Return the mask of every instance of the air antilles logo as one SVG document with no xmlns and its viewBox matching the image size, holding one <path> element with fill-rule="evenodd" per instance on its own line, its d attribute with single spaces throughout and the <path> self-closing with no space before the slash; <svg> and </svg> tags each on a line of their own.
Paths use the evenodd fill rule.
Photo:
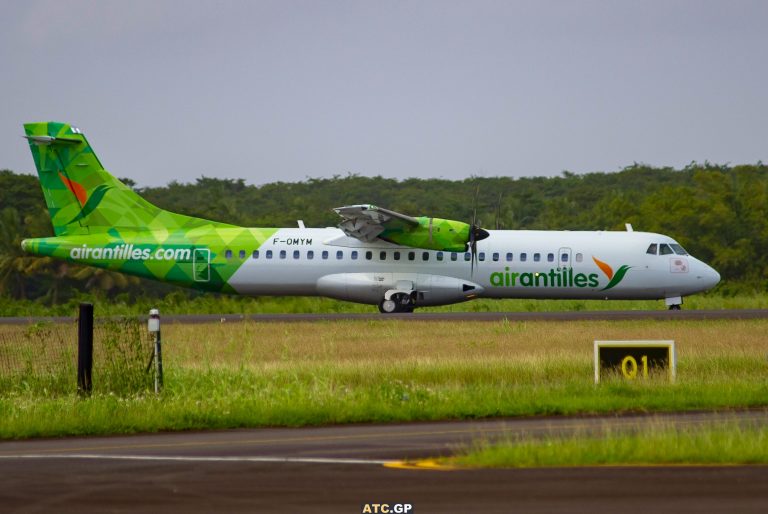
<svg viewBox="0 0 768 514">
<path fill-rule="evenodd" d="M 94 211 L 101 202 L 106 192 L 112 187 L 102 184 L 96 187 L 89 197 L 85 188 L 80 184 L 66 177 L 63 173 L 59 172 L 59 176 L 66 187 L 75 196 L 81 207 L 81 212 L 66 224 L 74 223 L 86 217 Z"/>
<path fill-rule="evenodd" d="M 574 273 L 573 267 L 565 267 L 538 272 L 513 272 L 509 267 L 505 267 L 503 272 L 495 272 L 490 274 L 490 285 L 496 287 L 541 287 L 564 288 L 598 288 L 600 284 L 600 276 L 596 273 Z M 599 290 L 604 291 L 612 288 L 619 284 L 623 279 L 630 267 L 623 264 L 618 270 L 614 271 L 610 265 L 594 257 L 593 260 L 600 270 L 608 279 L 607 285 Z"/>
<path fill-rule="evenodd" d="M 631 266 L 623 265 L 614 273 L 613 269 L 606 263 L 601 261 L 593 256 L 593 261 L 607 277 L 609 279 L 609 283 L 602 290 L 607 290 L 613 288 L 622 281 L 627 272 Z"/>
</svg>

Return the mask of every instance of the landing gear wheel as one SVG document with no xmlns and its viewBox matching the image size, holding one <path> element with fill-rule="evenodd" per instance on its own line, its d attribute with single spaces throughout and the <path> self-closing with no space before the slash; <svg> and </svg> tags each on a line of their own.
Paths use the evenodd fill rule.
<svg viewBox="0 0 768 514">
<path fill-rule="evenodd" d="M 677 304 L 674 304 L 669 306 L 669 310 L 673 311 L 677 311 L 681 310 L 681 305 Z"/>
<path fill-rule="evenodd" d="M 394 313 L 398 311 L 398 303 L 391 299 L 389 300 L 384 299 L 380 303 L 378 307 L 380 312 L 385 314 Z"/>
<path fill-rule="evenodd" d="M 410 296 L 402 293 L 398 293 L 391 296 L 389 300 L 384 299 L 380 302 L 379 307 L 380 312 L 385 314 L 394 313 L 410 313 L 414 311 L 415 306 Z"/>
</svg>

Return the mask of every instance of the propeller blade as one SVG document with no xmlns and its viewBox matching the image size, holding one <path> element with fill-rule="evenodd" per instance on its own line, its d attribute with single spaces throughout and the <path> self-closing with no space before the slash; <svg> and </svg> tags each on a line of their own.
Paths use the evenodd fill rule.
<svg viewBox="0 0 768 514">
<path fill-rule="evenodd" d="M 473 276 L 474 269 L 475 263 L 476 247 L 475 234 L 475 229 L 474 225 L 470 225 L 469 241 L 469 245 L 471 268 L 471 276 Z"/>
<path fill-rule="evenodd" d="M 433 218 L 430 218 L 429 221 L 429 242 L 432 243 L 433 241 Z"/>
<path fill-rule="evenodd" d="M 477 235 L 476 231 L 477 227 L 477 208 L 479 197 L 479 183 L 476 186 L 473 204 L 473 209 L 471 222 L 470 226 L 469 237 L 470 265 L 471 276 L 473 276 L 475 266 L 477 257 L 477 248 L 476 243 Z"/>
</svg>

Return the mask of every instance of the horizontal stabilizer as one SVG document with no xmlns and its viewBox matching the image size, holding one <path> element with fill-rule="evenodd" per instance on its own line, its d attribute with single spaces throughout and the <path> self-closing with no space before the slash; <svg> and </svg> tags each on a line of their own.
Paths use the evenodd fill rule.
<svg viewBox="0 0 768 514">
<path fill-rule="evenodd" d="M 30 136 L 22 136 L 30 141 L 38 145 L 63 144 L 76 144 L 84 142 L 79 139 L 63 137 L 55 137 L 44 135 L 34 135 Z"/>
</svg>

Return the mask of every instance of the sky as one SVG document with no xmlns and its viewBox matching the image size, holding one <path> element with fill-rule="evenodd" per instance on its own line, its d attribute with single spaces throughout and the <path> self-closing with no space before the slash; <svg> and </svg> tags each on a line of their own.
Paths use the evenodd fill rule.
<svg viewBox="0 0 768 514">
<path fill-rule="evenodd" d="M 768 160 L 768 2 L 740 0 L 546 1 L 412 1 L 384 0 L 172 1 L 0 0 L 0 167 L 31 174 L 35 169 L 22 132 L 24 121 L 63 121 L 81 128 L 107 170 L 145 187 L 193 181 L 199 177 L 242 178 L 250 185 L 343 175 L 461 179 L 473 176 L 551 176 L 571 172 L 616 171 L 635 162 L 680 168 L 694 161 L 733 165 Z"/>
</svg>

